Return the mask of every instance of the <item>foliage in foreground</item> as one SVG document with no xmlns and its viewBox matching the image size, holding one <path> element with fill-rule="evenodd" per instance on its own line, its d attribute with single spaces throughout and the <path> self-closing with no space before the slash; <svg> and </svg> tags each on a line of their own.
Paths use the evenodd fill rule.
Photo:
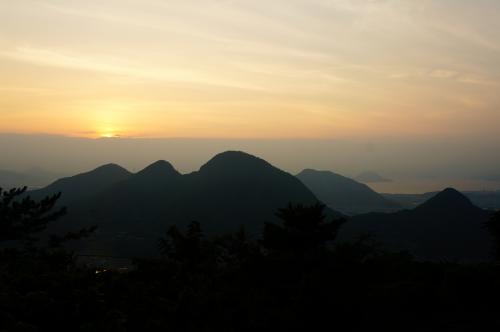
<svg viewBox="0 0 500 332">
<path fill-rule="evenodd" d="M 322 205 L 310 206 L 290 206 L 277 212 L 283 223 L 266 225 L 261 240 L 250 239 L 244 231 L 214 238 L 206 238 L 199 223 L 194 222 L 184 231 L 173 226 L 159 242 L 162 258 L 135 260 L 133 269 L 127 272 L 95 270 L 77 264 L 74 256 L 61 248 L 46 248 L 4 249 L 0 251 L 0 330 L 11 331 L 237 331 L 300 331 L 325 329 L 347 331 L 361 331 L 380 328 L 397 331 L 476 331 L 499 327 L 500 269 L 495 266 L 462 266 L 446 263 L 417 263 L 407 253 L 390 254 L 379 251 L 367 238 L 353 244 L 332 245 L 340 221 L 325 222 Z"/>
</svg>

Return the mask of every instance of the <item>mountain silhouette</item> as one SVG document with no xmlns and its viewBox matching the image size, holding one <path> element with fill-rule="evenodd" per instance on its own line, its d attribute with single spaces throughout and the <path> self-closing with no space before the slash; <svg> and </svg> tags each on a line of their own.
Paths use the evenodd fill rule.
<svg viewBox="0 0 500 332">
<path fill-rule="evenodd" d="M 418 206 L 414 209 L 417 213 L 450 213 L 454 214 L 471 213 L 475 213 L 482 209 L 480 209 L 474 205 L 472 203 L 469 198 L 464 195 L 458 191 L 452 188 L 446 188 L 429 199 L 422 204 Z"/>
<path fill-rule="evenodd" d="M 243 152 L 235 151 L 228 151 L 215 156 L 197 171 L 183 175 L 179 173 L 166 161 L 158 161 L 135 174 L 128 175 L 121 181 L 87 195 L 87 199 L 69 205 L 69 214 L 58 224 L 73 228 L 95 223 L 99 226 L 98 233 L 91 249 L 127 255 L 135 255 L 150 254 L 156 252 L 156 240 L 171 224 L 183 227 L 193 220 L 199 221 L 207 233 L 216 234 L 237 231 L 242 225 L 251 234 L 259 234 L 265 221 L 276 221 L 275 211 L 292 203 L 310 205 L 318 202 L 316 196 L 296 177 L 275 167 L 264 160 Z M 327 209 L 328 217 L 339 217 L 340 213 Z"/>
<path fill-rule="evenodd" d="M 181 175 L 170 163 L 164 160 L 158 160 L 137 173 L 136 172 L 135 177 L 140 177 L 144 179 L 156 179 L 154 180 L 164 179 L 172 177 L 176 177 Z"/>
<path fill-rule="evenodd" d="M 277 168 L 257 157 L 239 151 L 229 151 L 217 155 L 201 167 L 199 171 L 186 176 L 186 187 L 190 189 L 185 198 L 195 209 L 191 207 L 182 214 L 193 215 L 194 219 L 201 220 L 209 216 L 212 220 L 212 224 L 224 229 L 232 228 L 236 220 L 241 220 L 248 227 L 259 232 L 263 220 L 274 219 L 274 214 L 279 207 L 283 207 L 290 203 L 314 204 L 319 200 L 305 185 L 292 175 Z M 254 225 L 258 225 L 258 230 Z"/>
<path fill-rule="evenodd" d="M 355 216 L 341 227 L 339 241 L 351 241 L 362 235 L 369 234 L 384 247 L 393 250 L 407 250 L 418 258 L 425 260 L 442 260 L 468 262 L 487 261 L 490 257 L 492 246 L 492 239 L 483 224 L 489 219 L 491 213 L 473 205 L 469 199 L 455 189 L 447 188 L 413 209 L 400 211 L 393 213 L 371 213 Z"/>
<path fill-rule="evenodd" d="M 470 199 L 473 204 L 481 208 L 489 210 L 496 210 L 500 209 L 500 190 L 489 191 L 487 190 L 483 190 L 481 191 L 464 191 L 463 193 L 466 197 Z M 388 194 L 386 193 L 380 194 L 389 199 L 397 202 L 406 208 L 412 208 L 421 204 L 430 198 L 437 194 L 437 192 L 426 192 L 428 193 L 416 194 Z"/>
<path fill-rule="evenodd" d="M 153 192 L 157 189 L 161 190 L 168 184 L 179 179 L 182 175 L 168 162 L 164 160 L 158 160 L 135 174 L 131 175 L 127 180 L 122 182 L 119 186 L 125 191 L 136 190 L 140 190 Z"/>
<path fill-rule="evenodd" d="M 348 214 L 357 214 L 371 212 L 385 212 L 394 211 L 400 209 L 400 205 L 385 198 L 367 186 L 354 180 L 329 171 L 321 171 L 310 169 L 305 169 L 296 176 L 322 201 L 330 207 L 341 212 Z"/>
<path fill-rule="evenodd" d="M 241 151 L 227 151 L 222 153 L 217 154 L 200 168 L 199 172 L 205 174 L 229 176 L 234 175 L 243 175 L 256 174 L 272 170 L 273 171 L 280 171 L 264 160 Z"/>
<path fill-rule="evenodd" d="M 121 166 L 114 164 L 106 164 L 91 171 L 60 179 L 56 181 L 44 188 L 27 192 L 30 196 L 37 199 L 60 192 L 62 193 L 61 199 L 59 200 L 59 204 L 66 205 L 95 195 L 109 187 L 126 179 L 131 176 L 131 173 Z"/>
</svg>

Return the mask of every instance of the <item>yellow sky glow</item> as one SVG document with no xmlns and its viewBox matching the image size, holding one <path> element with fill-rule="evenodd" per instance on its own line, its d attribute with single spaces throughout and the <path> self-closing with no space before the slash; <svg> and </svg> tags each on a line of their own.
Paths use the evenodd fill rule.
<svg viewBox="0 0 500 332">
<path fill-rule="evenodd" d="M 417 1 L 409 0 L 279 0 L 275 1 L 217 0 L 162 1 L 158 0 L 17 0 L 0 2 L 0 132 L 43 133 L 90 137 L 210 137 L 233 138 L 309 138 L 395 136 L 498 136 L 496 128 L 500 120 L 500 23 L 500 3 L 495 0 L 468 1 L 464 0 Z"/>
</svg>

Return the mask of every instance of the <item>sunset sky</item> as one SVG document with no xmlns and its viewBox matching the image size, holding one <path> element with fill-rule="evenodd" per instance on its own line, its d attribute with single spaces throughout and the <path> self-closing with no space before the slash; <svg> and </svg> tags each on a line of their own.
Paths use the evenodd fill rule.
<svg viewBox="0 0 500 332">
<path fill-rule="evenodd" d="M 111 136 L 136 137 L 251 138 L 436 137 L 500 140 L 500 1 L 494 0 L 196 0 L 0 0 L 0 133 L 45 133 L 70 136 L 93 137 Z"/>
</svg>

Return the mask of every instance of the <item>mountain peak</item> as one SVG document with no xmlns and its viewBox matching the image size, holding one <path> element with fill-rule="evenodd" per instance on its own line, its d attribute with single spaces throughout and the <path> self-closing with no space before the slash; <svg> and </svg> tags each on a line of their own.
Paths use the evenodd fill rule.
<svg viewBox="0 0 500 332">
<path fill-rule="evenodd" d="M 177 176 L 181 175 L 172 165 L 172 164 L 167 161 L 163 160 L 159 160 L 149 165 L 137 173 L 136 175 L 140 176 L 157 177 L 173 176 Z"/>
<path fill-rule="evenodd" d="M 428 211 L 445 210 L 454 212 L 474 209 L 478 209 L 467 197 L 455 189 L 453 188 L 447 188 L 442 191 L 438 193 L 416 208 L 414 210 L 423 211 Z"/>
<path fill-rule="evenodd" d="M 86 173 L 125 173 L 130 174 L 130 172 L 121 166 L 117 164 L 113 163 L 109 163 L 98 167 L 91 171 Z"/>
<path fill-rule="evenodd" d="M 242 171 L 246 172 L 259 169 L 272 167 L 269 163 L 262 159 L 247 153 L 240 151 L 225 151 L 227 152 L 220 153 L 216 155 L 210 160 L 200 168 L 200 172 L 215 171 L 227 172 Z"/>
<path fill-rule="evenodd" d="M 386 199 L 374 191 L 365 184 L 356 181 L 352 179 L 327 170 L 305 169 L 298 174 L 297 178 L 310 188 L 315 195 L 324 203 L 333 208 L 347 214 L 356 214 L 377 211 L 394 211 L 400 207 L 398 204 Z"/>
<path fill-rule="evenodd" d="M 58 179 L 51 184 L 43 188 L 29 192 L 34 198 L 43 197 L 59 192 L 63 193 L 62 199 L 59 203 L 63 204 L 96 194 L 109 187 L 127 179 L 131 176 L 131 172 L 116 164 L 110 163 L 98 167 L 90 171 L 82 173 L 72 176 Z"/>
</svg>

